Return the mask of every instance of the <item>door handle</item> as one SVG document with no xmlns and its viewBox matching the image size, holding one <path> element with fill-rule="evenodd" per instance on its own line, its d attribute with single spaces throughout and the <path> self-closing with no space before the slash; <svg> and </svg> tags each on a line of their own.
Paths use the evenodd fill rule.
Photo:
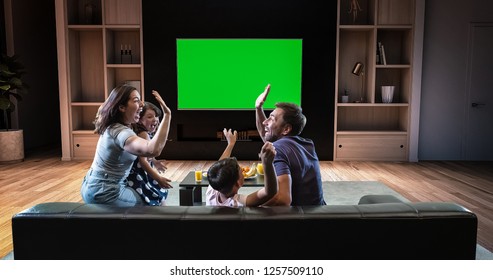
<svg viewBox="0 0 493 280">
<path fill-rule="evenodd" d="M 470 105 L 474 108 L 482 107 L 486 105 L 485 103 L 478 103 L 474 102 Z"/>
</svg>

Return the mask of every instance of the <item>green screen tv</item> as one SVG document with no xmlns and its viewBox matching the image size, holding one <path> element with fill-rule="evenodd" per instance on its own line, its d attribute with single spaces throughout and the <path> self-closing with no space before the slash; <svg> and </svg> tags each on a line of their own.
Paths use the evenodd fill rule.
<svg viewBox="0 0 493 280">
<path fill-rule="evenodd" d="M 177 39 L 177 64 L 178 110 L 255 110 L 255 101 L 259 94 L 263 91 L 267 84 L 271 84 L 271 89 L 267 100 L 264 105 L 264 109 L 274 109 L 276 102 L 291 102 L 301 105 L 302 61 L 302 39 Z"/>
</svg>

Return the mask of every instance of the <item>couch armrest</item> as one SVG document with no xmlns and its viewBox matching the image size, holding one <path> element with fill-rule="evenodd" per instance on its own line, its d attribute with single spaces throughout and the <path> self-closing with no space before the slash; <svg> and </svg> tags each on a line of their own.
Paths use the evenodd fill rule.
<svg viewBox="0 0 493 280">
<path fill-rule="evenodd" d="M 389 203 L 401 203 L 405 202 L 396 197 L 392 195 L 366 195 L 362 197 L 361 197 L 358 203 L 358 205 L 365 204 L 370 204 Z"/>
</svg>

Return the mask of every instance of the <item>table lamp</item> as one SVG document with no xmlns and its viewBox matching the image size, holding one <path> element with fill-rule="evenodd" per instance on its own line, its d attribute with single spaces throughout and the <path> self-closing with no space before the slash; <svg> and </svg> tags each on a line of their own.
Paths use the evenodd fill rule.
<svg viewBox="0 0 493 280">
<path fill-rule="evenodd" d="M 361 78 L 362 83 L 361 84 L 361 90 L 359 93 L 359 99 L 355 101 L 358 102 L 363 102 L 363 97 L 362 97 L 364 86 L 364 77 L 363 79 L 364 73 L 364 64 L 363 64 L 360 62 L 356 62 L 351 72 L 353 74 Z"/>
</svg>

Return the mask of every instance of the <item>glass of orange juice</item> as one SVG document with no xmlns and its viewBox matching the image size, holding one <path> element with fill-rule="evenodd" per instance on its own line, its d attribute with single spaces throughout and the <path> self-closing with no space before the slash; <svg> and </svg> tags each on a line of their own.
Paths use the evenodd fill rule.
<svg viewBox="0 0 493 280">
<path fill-rule="evenodd" d="M 195 170 L 195 181 L 199 183 L 200 182 L 202 181 L 202 170 L 196 169 Z"/>
<path fill-rule="evenodd" d="M 263 165 L 262 163 L 258 163 L 256 167 L 257 171 L 258 174 L 263 175 L 264 173 Z"/>
</svg>

